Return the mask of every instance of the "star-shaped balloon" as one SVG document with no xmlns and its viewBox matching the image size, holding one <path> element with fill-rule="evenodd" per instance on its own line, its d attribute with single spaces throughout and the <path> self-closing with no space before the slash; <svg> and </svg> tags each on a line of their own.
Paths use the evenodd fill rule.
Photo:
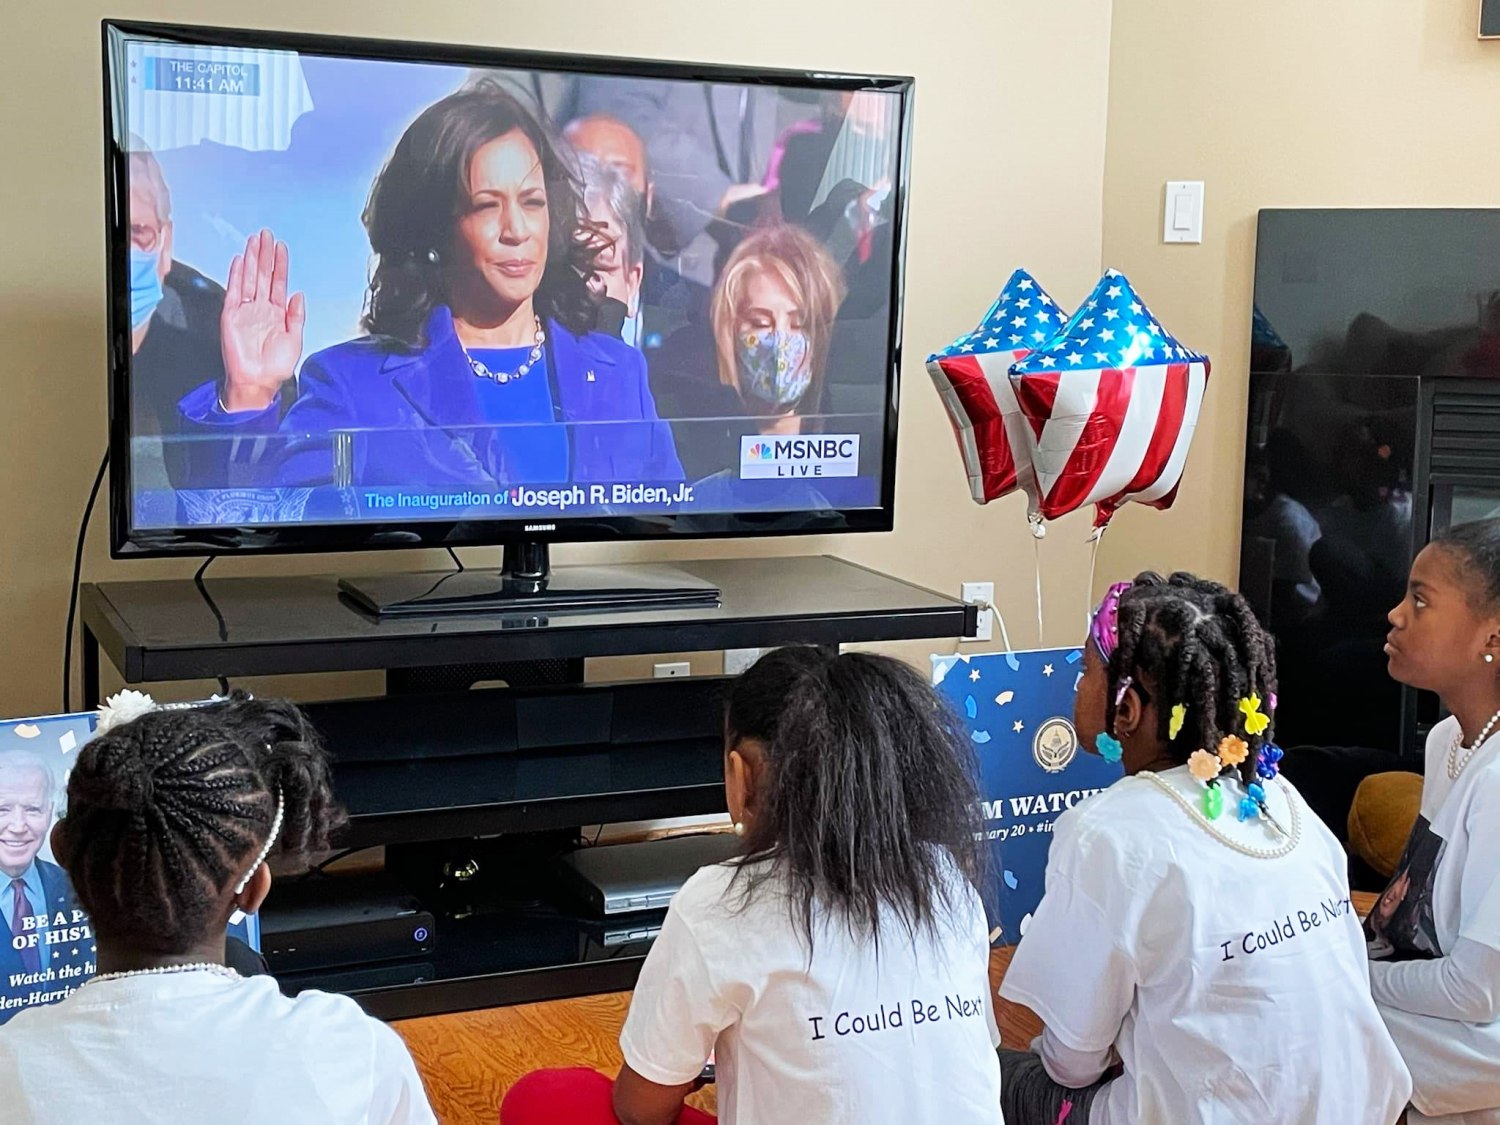
<svg viewBox="0 0 1500 1125">
<path fill-rule="evenodd" d="M 982 505 L 1021 488 L 1027 493 L 1029 514 L 1039 520 L 1035 481 L 1030 458 L 1024 454 L 1025 423 L 1008 374 L 1012 365 L 1029 354 L 1035 347 L 1052 339 L 1068 317 L 1030 274 L 1019 269 L 1014 272 L 977 327 L 928 359 L 927 367 L 945 405 L 959 443 L 973 499 Z"/>
<path fill-rule="evenodd" d="M 1089 504 L 1096 506 L 1095 527 L 1101 530 L 1124 503 L 1138 502 L 1165 510 L 1175 500 L 1211 368 L 1207 357 L 1180 344 L 1154 317 L 1123 274 L 1110 269 L 1061 331 L 1010 367 L 1010 380 L 1020 410 L 1026 419 L 1022 440 L 1034 470 L 1040 515 L 1049 521 Z"/>
</svg>

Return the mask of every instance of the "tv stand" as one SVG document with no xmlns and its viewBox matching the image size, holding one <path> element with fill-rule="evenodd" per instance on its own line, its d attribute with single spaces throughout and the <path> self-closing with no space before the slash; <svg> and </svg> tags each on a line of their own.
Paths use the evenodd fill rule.
<svg viewBox="0 0 1500 1125">
<path fill-rule="evenodd" d="M 975 607 L 829 556 L 681 562 L 682 572 L 722 594 L 718 605 L 614 612 L 375 617 L 352 608 L 332 576 L 220 577 L 85 584 L 80 605 L 84 707 L 98 706 L 102 653 L 130 685 L 207 679 L 385 670 L 385 694 L 305 705 L 332 752 L 334 793 L 350 815 L 342 848 L 386 847 L 386 869 L 437 915 L 437 945 L 428 955 L 405 961 L 277 974 L 284 988 L 314 987 L 348 993 L 375 1016 L 394 1019 L 631 988 L 660 919 L 619 931 L 571 906 L 545 858 L 580 836 L 580 826 L 724 813 L 721 678 L 692 676 L 619 683 L 585 682 L 585 660 L 598 657 L 927 639 L 943 650 L 975 628 Z M 181 685 L 161 692 L 166 698 L 194 698 L 208 689 Z"/>
<path fill-rule="evenodd" d="M 596 612 L 718 606 L 721 592 L 718 587 L 672 566 L 644 565 L 601 567 L 563 567 L 553 571 L 546 542 L 520 541 L 504 546 L 501 568 L 410 572 L 379 576 L 339 579 L 340 592 L 360 609 L 377 617 L 417 616 L 432 617 L 460 614 Z"/>
</svg>

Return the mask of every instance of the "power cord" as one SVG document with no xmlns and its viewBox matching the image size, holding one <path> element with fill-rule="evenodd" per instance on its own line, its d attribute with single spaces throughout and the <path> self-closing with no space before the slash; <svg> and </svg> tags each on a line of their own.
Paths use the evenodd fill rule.
<svg viewBox="0 0 1500 1125">
<path fill-rule="evenodd" d="M 81 581 L 81 569 L 87 531 L 100 488 L 109 464 L 109 452 L 107 448 L 103 455 L 80 521 L 76 541 L 65 633 L 62 679 L 62 713 L 71 713 L 71 684 L 74 632 Z"/>
</svg>

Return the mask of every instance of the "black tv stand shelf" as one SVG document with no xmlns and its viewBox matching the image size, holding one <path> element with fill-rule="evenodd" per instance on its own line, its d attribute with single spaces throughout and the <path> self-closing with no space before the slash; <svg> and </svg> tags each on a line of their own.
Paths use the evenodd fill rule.
<svg viewBox="0 0 1500 1125">
<path fill-rule="evenodd" d="M 723 812 L 724 806 L 715 681 L 701 677 L 622 685 L 583 684 L 583 660 L 591 657 L 775 646 L 956 638 L 974 631 L 974 607 L 830 556 L 676 563 L 675 567 L 721 591 L 719 605 L 617 612 L 375 617 L 342 596 L 335 576 L 107 582 L 82 587 L 84 706 L 98 704 L 101 653 L 129 683 L 384 669 L 388 693 L 382 697 L 308 705 L 335 755 L 335 789 L 351 815 L 343 847 L 387 846 L 387 867 L 418 874 L 452 868 L 451 858 L 485 853 L 488 871 L 521 871 L 501 884 L 467 887 L 471 899 L 456 907 L 439 879 L 413 891 L 439 916 L 435 951 L 414 961 L 283 975 L 284 986 L 344 990 L 382 1018 L 399 1018 L 632 987 L 659 916 L 634 918 L 623 928 L 581 916 L 555 885 L 540 857 L 586 825 Z M 465 690 L 474 679 L 506 681 L 506 688 Z"/>
</svg>

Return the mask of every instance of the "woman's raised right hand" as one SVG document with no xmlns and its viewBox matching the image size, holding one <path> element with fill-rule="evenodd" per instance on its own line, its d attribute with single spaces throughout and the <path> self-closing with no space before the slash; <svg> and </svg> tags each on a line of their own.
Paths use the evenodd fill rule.
<svg viewBox="0 0 1500 1125">
<path fill-rule="evenodd" d="M 221 318 L 221 345 L 226 375 L 221 404 L 230 412 L 263 410 L 273 402 L 282 385 L 294 376 L 302 351 L 306 300 L 301 292 L 287 296 L 289 257 L 286 243 L 277 242 L 270 230 L 264 229 L 248 239 L 243 254 L 235 256 L 231 264 Z"/>
</svg>

